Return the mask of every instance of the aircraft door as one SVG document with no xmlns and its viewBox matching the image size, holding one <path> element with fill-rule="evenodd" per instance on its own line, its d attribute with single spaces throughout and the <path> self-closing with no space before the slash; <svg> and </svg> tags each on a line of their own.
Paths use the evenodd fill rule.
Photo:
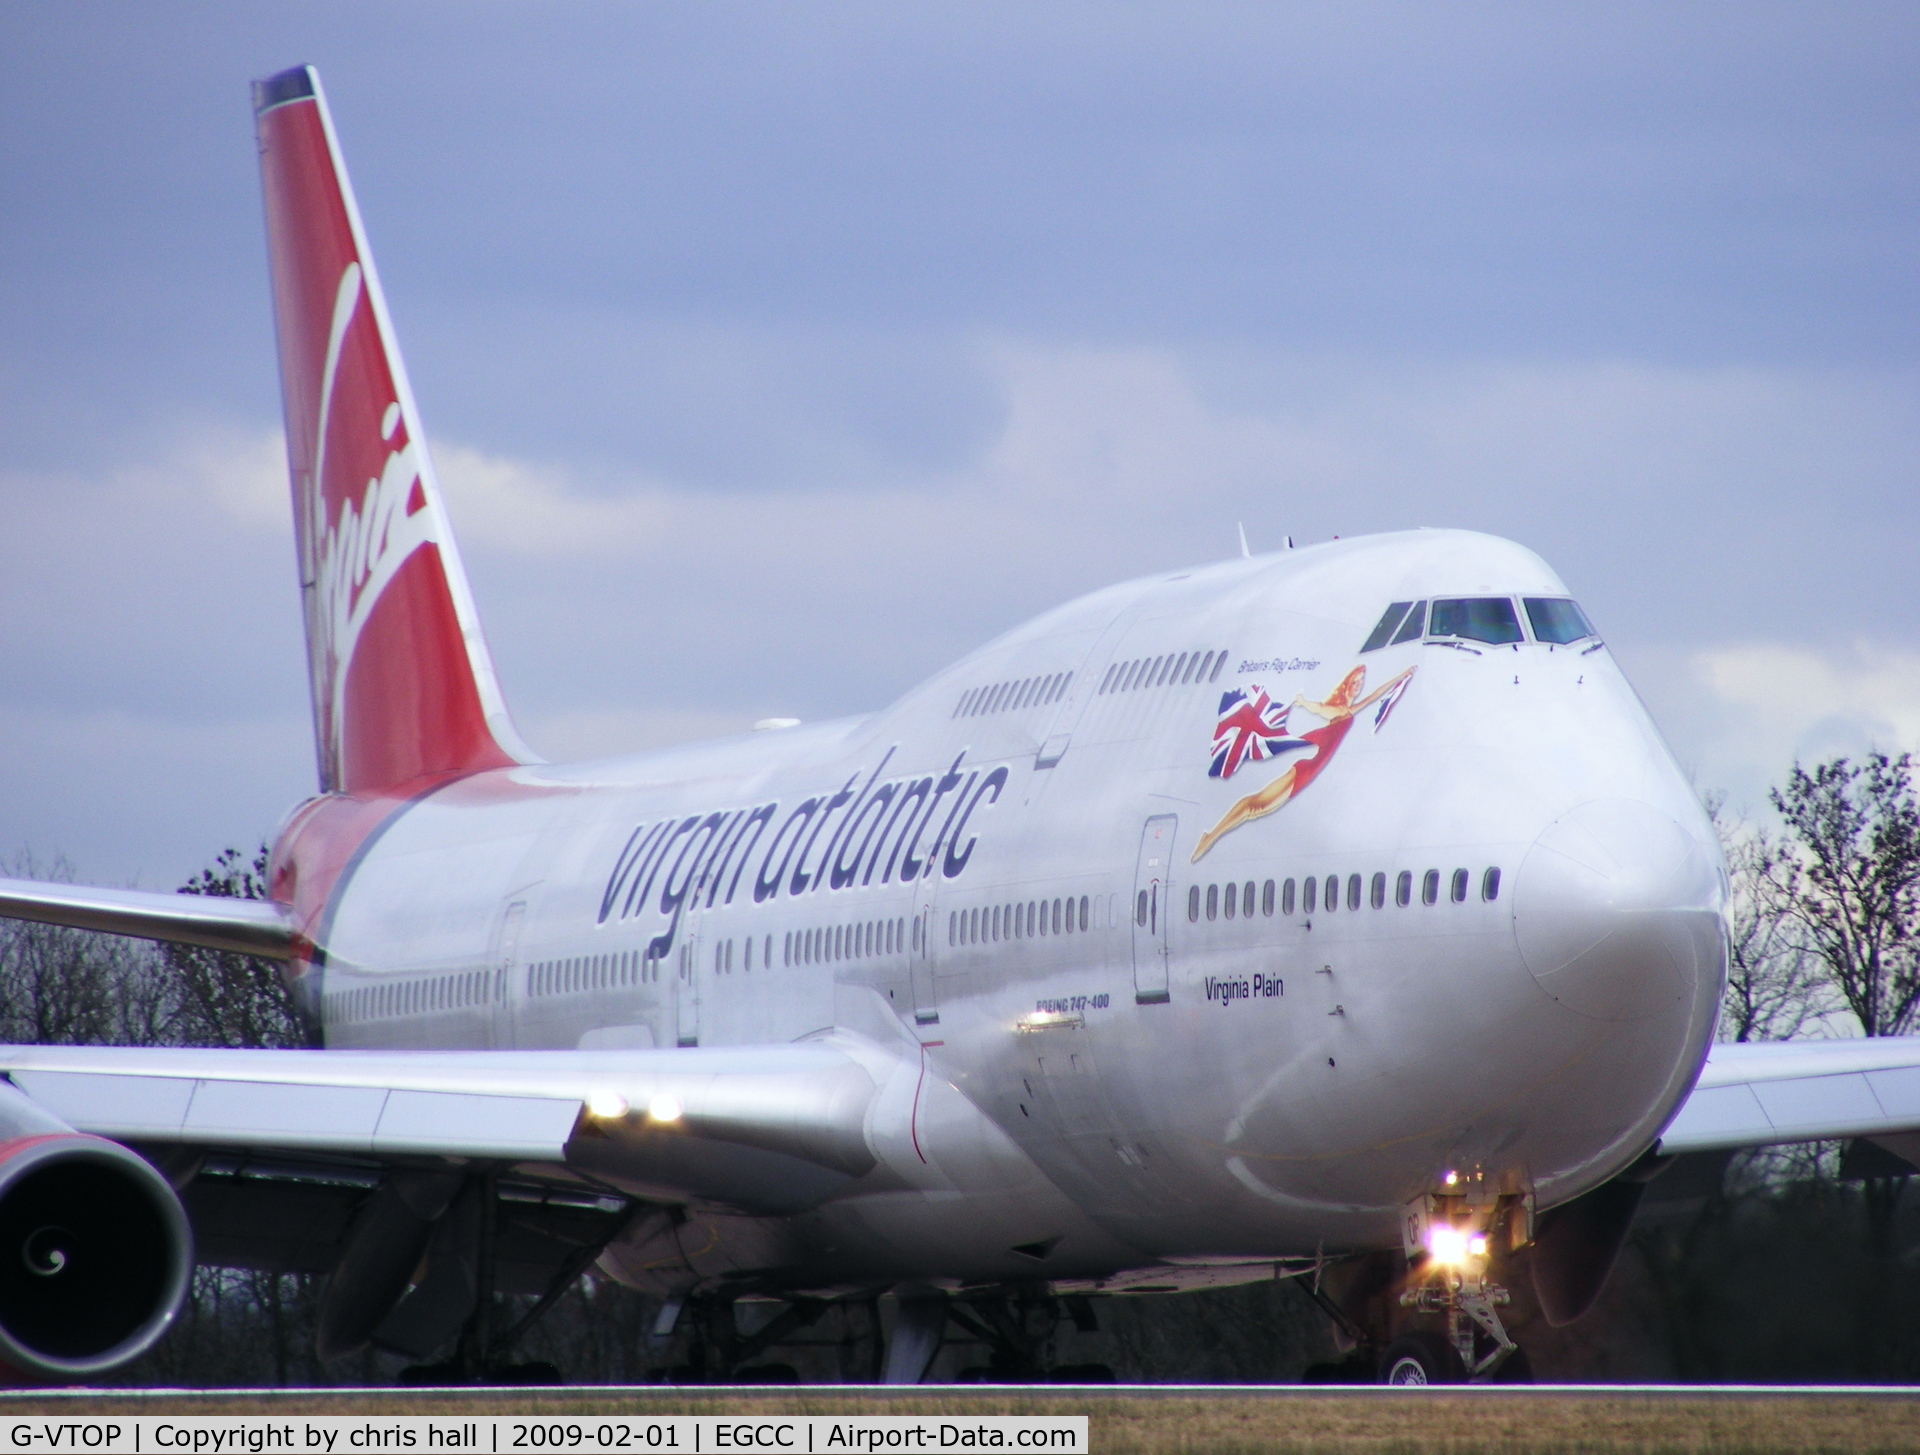
<svg viewBox="0 0 1920 1455">
<path fill-rule="evenodd" d="M 935 899 L 935 886 L 924 881 L 914 896 L 915 909 L 909 937 L 909 962 L 914 1024 L 919 1027 L 938 1025 L 940 1019 L 935 974 L 935 944 L 944 945 L 944 930 L 939 927 Z M 936 929 L 942 938 L 936 938 Z"/>
<path fill-rule="evenodd" d="M 527 908 L 526 900 L 516 900 L 509 903 L 503 915 L 491 992 L 484 1012 L 487 1023 L 482 1033 L 483 1043 L 498 1048 L 510 1048 L 515 1044 L 514 1021 L 519 965 L 519 945 Z"/>
<path fill-rule="evenodd" d="M 698 912 L 688 909 L 682 923 L 677 948 L 672 952 L 676 969 L 675 996 L 676 1045 L 682 1047 L 698 1046 L 700 1032 L 700 998 L 701 994 L 700 953 L 701 940 L 698 934 Z"/>
<path fill-rule="evenodd" d="M 1133 910 L 1132 943 L 1136 1004 L 1165 1004 L 1170 1000 L 1168 963 L 1169 953 L 1168 928 L 1171 906 L 1170 873 L 1178 816 L 1166 815 L 1149 818 L 1145 826 L 1138 856 Z"/>
</svg>

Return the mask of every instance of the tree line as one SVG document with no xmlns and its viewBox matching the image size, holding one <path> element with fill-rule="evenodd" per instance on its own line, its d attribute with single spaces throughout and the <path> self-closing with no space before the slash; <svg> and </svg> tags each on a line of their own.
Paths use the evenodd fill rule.
<svg viewBox="0 0 1920 1455">
<path fill-rule="evenodd" d="M 1911 1379 L 1920 1374 L 1920 1270 L 1905 1253 L 1920 1243 L 1904 1195 L 1913 1167 L 1877 1144 L 1814 1145 L 1692 1160 L 1655 1181 L 1623 1261 L 1596 1312 L 1568 1330 L 1527 1329 L 1536 1372 L 1546 1378 Z M 1718 1035 L 1729 1041 L 1911 1033 L 1920 1014 L 1920 818 L 1909 755 L 1872 754 L 1795 767 L 1772 793 L 1765 822 L 1708 802 L 1729 863 L 1729 974 Z M 301 1048 L 315 1043 L 274 964 L 240 955 L 0 919 L 0 1037 L 11 1043 Z M 1062 1358 L 1110 1363 L 1123 1380 L 1286 1380 L 1331 1350 L 1321 1316 L 1285 1283 L 1107 1303 L 1099 1332 L 1070 1334 Z M 343 1367 L 320 1367 L 311 1348 L 321 1280 L 314 1275 L 199 1268 L 177 1327 L 122 1382 L 208 1385 L 364 1383 L 392 1379 L 398 1362 L 370 1353 Z M 630 1382 L 678 1359 L 651 1334 L 649 1301 L 589 1272 L 528 1336 L 524 1356 L 552 1360 L 579 1381 Z M 181 888 L 187 893 L 264 898 L 266 850 L 227 850 Z M 869 1365 L 871 1330 L 850 1318 L 838 1336 L 829 1322 L 798 1362 L 806 1374 L 829 1379 Z M 16 877 L 71 880 L 71 865 L 19 857 L 7 868 Z"/>
</svg>

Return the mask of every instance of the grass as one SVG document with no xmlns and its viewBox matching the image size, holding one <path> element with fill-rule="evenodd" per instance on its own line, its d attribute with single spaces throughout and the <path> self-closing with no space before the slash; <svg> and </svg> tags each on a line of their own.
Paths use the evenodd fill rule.
<svg viewBox="0 0 1920 1455">
<path fill-rule="evenodd" d="M 1336 1455 L 1464 1455 L 1468 1452 L 1696 1452 L 1731 1455 L 1749 1452 L 1920 1451 L 1920 1389 L 1877 1392 L 1520 1390 L 1378 1391 L 912 1391 L 609 1389 L 571 1389 L 458 1391 L 118 1392 L 109 1395 L 17 1393 L 0 1396 L 0 1416 L 76 1412 L 76 1404 L 107 1404 L 119 1414 L 525 1414 L 776 1414 L 912 1413 L 966 1415 L 997 1413 L 1089 1414 L 1095 1455 L 1184 1455 L 1188 1452 L 1293 1452 Z"/>
</svg>

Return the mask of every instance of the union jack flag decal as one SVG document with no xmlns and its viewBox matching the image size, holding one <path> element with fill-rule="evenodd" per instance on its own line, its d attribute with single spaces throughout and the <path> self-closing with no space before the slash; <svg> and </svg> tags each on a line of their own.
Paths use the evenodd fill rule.
<svg viewBox="0 0 1920 1455">
<path fill-rule="evenodd" d="M 1264 690 L 1255 683 L 1243 689 L 1232 689 L 1222 694 L 1213 740 L 1213 752 L 1208 776 L 1223 779 L 1232 777 L 1247 761 L 1261 761 L 1293 749 L 1311 745 L 1304 739 L 1290 735 L 1285 731 L 1290 709 L 1273 703 Z"/>
<path fill-rule="evenodd" d="M 1374 719 L 1374 730 L 1378 732 L 1411 683 L 1411 674 L 1403 676 L 1391 686 L 1379 702 Z"/>
</svg>

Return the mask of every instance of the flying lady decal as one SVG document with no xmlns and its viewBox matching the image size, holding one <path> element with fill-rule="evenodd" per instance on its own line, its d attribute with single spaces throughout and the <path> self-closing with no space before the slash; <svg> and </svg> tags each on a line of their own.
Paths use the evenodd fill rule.
<svg viewBox="0 0 1920 1455">
<path fill-rule="evenodd" d="M 1285 708 L 1276 707 L 1258 685 L 1228 691 L 1222 695 L 1208 776 L 1225 779 L 1245 764 L 1312 749 L 1310 756 L 1295 757 L 1272 783 L 1238 800 L 1214 827 L 1199 839 L 1190 860 L 1197 863 L 1222 836 L 1249 822 L 1278 810 L 1304 790 L 1331 762 L 1358 715 L 1375 704 L 1374 731 L 1379 731 L 1405 692 L 1416 669 L 1410 667 L 1370 693 L 1364 694 L 1366 666 L 1355 666 L 1323 702 L 1298 696 Z M 1323 726 L 1295 735 L 1288 731 L 1288 719 L 1296 709 L 1322 719 Z"/>
</svg>

